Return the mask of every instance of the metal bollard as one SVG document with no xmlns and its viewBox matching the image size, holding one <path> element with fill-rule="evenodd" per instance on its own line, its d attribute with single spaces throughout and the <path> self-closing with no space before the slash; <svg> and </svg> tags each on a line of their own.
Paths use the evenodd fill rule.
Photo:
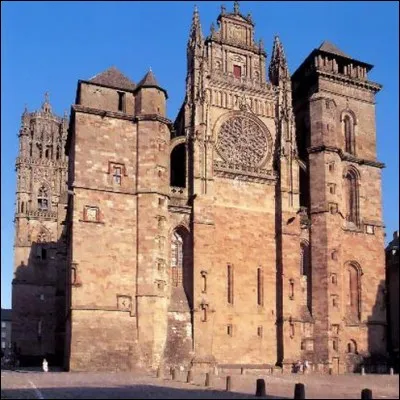
<svg viewBox="0 0 400 400">
<path fill-rule="evenodd" d="M 365 374 L 365 368 L 363 365 L 361 368 L 361 375 L 364 376 Z"/>
<path fill-rule="evenodd" d="M 226 391 L 231 391 L 232 386 L 231 382 L 231 378 L 232 377 L 228 376 L 226 378 Z"/>
<path fill-rule="evenodd" d="M 294 399 L 305 399 L 305 385 L 301 383 L 297 383 L 296 385 L 295 383 L 294 395 Z"/>
<path fill-rule="evenodd" d="M 392 375 L 394 375 L 394 369 L 392 368 L 389 369 L 389 374 Z"/>
<path fill-rule="evenodd" d="M 206 373 L 205 378 L 205 385 L 206 387 L 210 386 L 210 374 L 208 373 Z"/>
<path fill-rule="evenodd" d="M 187 383 L 192 383 L 192 371 L 190 370 L 188 370 L 187 377 Z"/>
<path fill-rule="evenodd" d="M 363 399 L 368 400 L 373 399 L 372 394 L 372 390 L 366 388 L 361 391 L 361 399 Z"/>
<path fill-rule="evenodd" d="M 258 397 L 265 397 L 266 395 L 266 391 L 265 380 L 263 379 L 257 379 L 256 384 L 256 394 L 254 394 Z"/>
</svg>

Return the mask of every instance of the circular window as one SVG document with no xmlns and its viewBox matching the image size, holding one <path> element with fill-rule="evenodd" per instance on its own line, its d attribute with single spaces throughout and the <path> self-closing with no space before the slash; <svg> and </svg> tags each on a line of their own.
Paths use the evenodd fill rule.
<svg viewBox="0 0 400 400">
<path fill-rule="evenodd" d="M 256 167 L 260 165 L 266 157 L 268 150 L 268 138 L 267 133 L 263 127 L 257 123 L 251 118 L 247 116 L 234 116 L 223 123 L 219 132 L 217 146 L 218 151 L 224 160 L 228 163 L 238 164 L 246 166 Z"/>
</svg>

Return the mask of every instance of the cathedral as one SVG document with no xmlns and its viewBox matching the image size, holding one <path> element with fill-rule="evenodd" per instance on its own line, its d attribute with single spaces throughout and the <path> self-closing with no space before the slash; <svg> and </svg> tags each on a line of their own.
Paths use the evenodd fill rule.
<svg viewBox="0 0 400 400">
<path fill-rule="evenodd" d="M 166 118 L 167 91 L 150 70 L 137 84 L 114 68 L 77 83 L 76 98 L 69 116 L 57 117 L 53 112 L 47 95 L 40 111 L 23 113 L 19 135 L 19 152 L 16 164 L 17 177 L 13 295 L 13 342 L 23 364 L 45 357 L 71 371 L 152 369 L 182 366 L 204 371 L 217 368 L 278 368 L 288 372 L 298 360 L 307 361 L 313 371 L 335 374 L 356 371 L 363 362 L 386 355 L 384 231 L 381 196 L 381 171 L 384 165 L 376 159 L 375 97 L 382 86 L 367 79 L 371 64 L 356 60 L 325 40 L 291 75 L 282 42 L 275 36 L 269 61 L 262 40 L 256 42 L 253 18 L 242 13 L 236 1 L 231 12 L 223 7 L 208 36 L 204 37 L 197 8 L 193 14 L 187 47 L 186 97 L 174 122 Z"/>
</svg>

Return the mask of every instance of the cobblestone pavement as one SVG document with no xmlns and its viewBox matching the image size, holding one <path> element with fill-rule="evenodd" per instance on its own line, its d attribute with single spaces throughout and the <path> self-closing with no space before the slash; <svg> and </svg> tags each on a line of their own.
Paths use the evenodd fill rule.
<svg viewBox="0 0 400 400">
<path fill-rule="evenodd" d="M 140 372 L 132 373 L 78 373 L 54 372 L 44 373 L 38 370 L 5 371 L 1 370 L 1 399 L 80 399 L 130 399 L 134 398 L 147 399 L 186 399 L 184 398 L 225 399 L 254 398 L 256 379 L 260 376 L 254 375 L 232 375 L 232 392 L 225 392 L 225 376 L 219 376 L 213 377 L 211 389 L 204 387 L 204 376 L 195 376 L 192 384 L 185 383 L 184 374 L 178 375 L 177 381 L 152 377 Z M 305 383 L 307 399 L 360 399 L 361 389 L 366 388 L 372 389 L 374 399 L 399 399 L 399 376 L 379 375 L 344 375 L 338 376 L 316 375 L 283 375 L 263 376 L 266 382 L 267 398 L 293 398 L 295 382 Z"/>
</svg>

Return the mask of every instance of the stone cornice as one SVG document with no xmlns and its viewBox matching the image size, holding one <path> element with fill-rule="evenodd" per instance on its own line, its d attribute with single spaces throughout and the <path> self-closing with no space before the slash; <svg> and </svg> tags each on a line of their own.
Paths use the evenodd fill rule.
<svg viewBox="0 0 400 400">
<path fill-rule="evenodd" d="M 51 160 L 43 159 L 39 159 L 27 157 L 17 157 L 16 160 L 16 166 L 20 166 L 22 164 L 39 166 L 48 167 L 50 166 L 56 168 L 67 169 L 68 165 L 68 161 Z"/>
<path fill-rule="evenodd" d="M 318 146 L 310 147 L 307 150 L 309 154 L 319 152 L 333 152 L 338 153 L 342 161 L 347 161 L 356 163 L 362 165 L 366 165 L 382 169 L 385 168 L 385 164 L 377 161 L 362 159 L 350 154 L 345 152 L 337 147 L 321 145 L 322 146 Z"/>
<path fill-rule="evenodd" d="M 375 93 L 379 92 L 383 86 L 377 83 L 365 80 L 362 80 L 348 77 L 342 74 L 331 73 L 320 69 L 315 70 L 318 75 L 331 81 L 335 81 L 343 84 L 355 86 L 359 88 L 364 89 L 371 91 Z"/>
<path fill-rule="evenodd" d="M 101 116 L 102 118 L 106 117 L 136 122 L 141 121 L 157 121 L 163 123 L 167 125 L 172 129 L 173 125 L 172 121 L 164 117 L 157 114 L 147 114 L 137 115 L 129 114 L 121 112 L 105 110 L 101 110 L 96 108 L 94 108 L 76 104 L 72 106 L 73 111 L 76 112 L 88 113 L 89 114 Z"/>
<path fill-rule="evenodd" d="M 217 176 L 230 179 L 237 179 L 245 181 L 260 183 L 275 184 L 277 180 L 277 177 L 273 170 L 268 170 L 253 168 L 248 168 L 240 166 L 233 165 L 229 165 L 224 163 L 218 162 L 214 162 L 214 175 Z"/>
<path fill-rule="evenodd" d="M 167 118 L 161 116 L 157 114 L 143 114 L 141 115 L 137 115 L 134 117 L 134 121 L 157 121 L 163 123 L 167 125 L 172 129 L 173 127 L 173 122 Z"/>
</svg>

